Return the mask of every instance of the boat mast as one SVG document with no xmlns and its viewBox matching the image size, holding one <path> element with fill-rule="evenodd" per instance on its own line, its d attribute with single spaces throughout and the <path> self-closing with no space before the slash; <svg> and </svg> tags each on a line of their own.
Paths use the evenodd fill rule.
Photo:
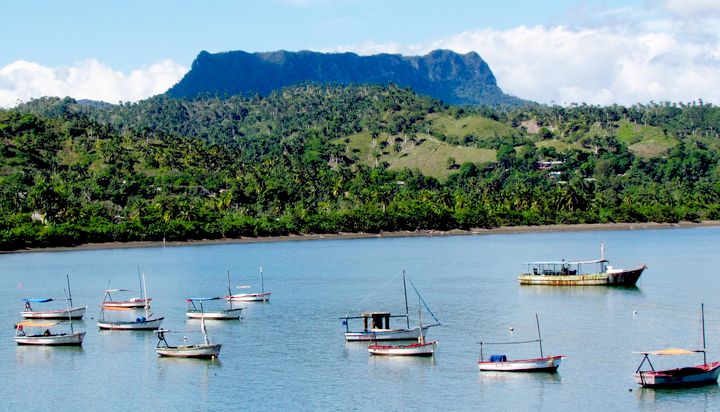
<svg viewBox="0 0 720 412">
<path fill-rule="evenodd" d="M 68 292 L 66 294 L 66 304 L 68 311 L 68 318 L 70 325 L 71 330 L 71 334 L 74 334 L 74 330 L 73 325 L 72 318 L 70 310 L 70 306 L 71 298 L 67 298 L 69 297 L 69 290 L 68 288 Z M 69 287 L 69 283 L 68 282 L 68 287 Z"/>
<path fill-rule="evenodd" d="M 423 332 L 422 322 L 421 311 L 421 304 L 419 296 L 418 297 L 418 319 L 420 332 L 420 336 L 418 341 L 421 345 L 425 345 L 425 340 Z"/>
<path fill-rule="evenodd" d="M 140 286 L 140 291 L 141 295 L 145 300 L 145 296 L 143 282 L 143 276 L 145 275 L 141 274 L 141 272 L 139 266 L 138 267 L 138 275 Z"/>
<path fill-rule="evenodd" d="M 71 308 L 73 305 L 71 291 L 70 289 L 69 274 L 66 274 L 66 277 L 68 289 L 67 288 L 69 303 Z"/>
<path fill-rule="evenodd" d="M 701 311 L 702 331 L 703 355 L 704 363 L 705 364 L 707 364 L 706 353 L 705 327 L 704 316 L 704 305 L 705 304 L 701 303 Z"/>
<path fill-rule="evenodd" d="M 200 301 L 201 317 L 201 327 L 204 338 L 204 342 L 207 346 L 209 343 L 208 337 L 205 325 L 204 318 L 204 310 L 202 301 Z"/>
<path fill-rule="evenodd" d="M 408 330 L 410 328 L 409 323 L 409 312 L 407 295 L 406 280 L 406 276 L 404 268 L 403 271 L 403 279 L 404 295 L 405 299 L 406 315 L 406 322 Z"/>
<path fill-rule="evenodd" d="M 142 275 L 142 285 L 141 283 L 142 289 L 143 297 L 145 305 L 145 312 L 146 318 L 149 318 L 148 312 L 149 306 L 147 298 L 145 280 L 145 276 L 143 272 Z"/>
<path fill-rule="evenodd" d="M 261 264 L 259 268 L 260 269 L 261 283 L 261 292 L 264 293 L 264 283 L 263 268 Z"/>
<path fill-rule="evenodd" d="M 543 352 L 541 335 L 540 331 L 539 320 L 537 313 L 536 314 L 536 322 L 538 335 L 538 339 L 540 351 L 541 358 L 544 358 Z"/>
<path fill-rule="evenodd" d="M 227 275 L 228 293 L 228 297 L 231 297 L 232 295 L 231 285 L 230 280 L 230 273 L 228 269 L 227 271 Z"/>
</svg>

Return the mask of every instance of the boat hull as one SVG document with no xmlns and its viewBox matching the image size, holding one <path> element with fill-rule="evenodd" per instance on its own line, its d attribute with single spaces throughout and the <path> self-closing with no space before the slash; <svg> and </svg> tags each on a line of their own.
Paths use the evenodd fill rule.
<svg viewBox="0 0 720 412">
<path fill-rule="evenodd" d="M 135 321 L 98 321 L 97 325 L 100 329 L 109 330 L 155 330 L 159 328 L 164 318 L 156 318 L 158 319 L 153 319 L 139 322 Z"/>
<path fill-rule="evenodd" d="M 242 307 L 237 309 L 233 309 L 218 311 L 204 311 L 206 312 L 198 311 L 186 311 L 186 316 L 191 319 L 202 319 L 203 317 L 207 320 L 236 320 L 241 317 Z"/>
<path fill-rule="evenodd" d="M 422 344 L 418 343 L 410 345 L 372 345 L 368 346 L 368 352 L 373 355 L 380 356 L 433 356 L 437 342 L 433 341 L 428 343 Z"/>
<path fill-rule="evenodd" d="M 708 364 L 669 370 L 655 371 L 642 371 L 634 374 L 634 378 L 637 383 L 645 387 L 656 388 L 670 388 L 693 387 L 717 384 L 718 377 L 720 374 L 720 361 Z"/>
<path fill-rule="evenodd" d="M 102 303 L 102 307 L 107 308 L 144 308 L 146 305 L 146 299 L 132 299 L 127 301 L 106 301 Z M 152 300 L 151 298 L 147 298 L 147 305 L 149 306 Z"/>
<path fill-rule="evenodd" d="M 602 273 L 571 275 L 560 275 L 524 274 L 520 275 L 518 279 L 521 285 L 538 285 L 561 286 L 634 286 L 646 268 L 644 265 L 634 269 L 622 270 L 614 270 L 608 273 Z"/>
<path fill-rule="evenodd" d="M 478 362 L 479 369 L 483 371 L 510 372 L 547 372 L 551 373 L 556 372 L 564 356 L 562 355 L 543 358 L 522 360 L 515 360 L 500 362 L 496 362 L 482 361 Z"/>
<path fill-rule="evenodd" d="M 238 294 L 227 296 L 224 298 L 228 301 L 256 302 L 260 302 L 269 301 L 271 292 L 264 292 L 262 293 Z"/>
<path fill-rule="evenodd" d="M 357 332 L 345 332 L 345 341 L 381 341 L 404 340 L 417 340 L 421 334 L 420 327 L 409 329 L 382 329 Z M 428 327 L 423 327 L 423 331 L 427 331 Z"/>
<path fill-rule="evenodd" d="M 15 336 L 15 342 L 19 345 L 50 346 L 77 346 L 81 345 L 86 333 L 87 332 L 77 332 L 72 334 L 64 334 L 45 336 L 41 335 L 33 336 Z"/>
<path fill-rule="evenodd" d="M 200 344 L 198 345 L 192 345 L 172 347 L 160 347 L 156 348 L 157 355 L 168 357 L 193 358 L 209 358 L 218 357 L 222 344 Z"/>
<path fill-rule="evenodd" d="M 21 312 L 21 316 L 26 319 L 50 319 L 65 320 L 72 319 L 77 320 L 82 319 L 86 311 L 87 307 L 76 307 L 78 308 L 63 309 L 59 310 L 43 311 L 25 311 Z"/>
</svg>

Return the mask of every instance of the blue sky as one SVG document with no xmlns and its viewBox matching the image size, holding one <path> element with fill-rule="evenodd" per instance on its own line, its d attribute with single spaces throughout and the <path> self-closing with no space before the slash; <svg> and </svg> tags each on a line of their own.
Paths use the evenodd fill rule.
<svg viewBox="0 0 720 412">
<path fill-rule="evenodd" d="M 580 9 L 606 9 L 636 3 L 627 1 L 585 2 L 574 0 L 540 1 L 523 0 L 507 1 L 428 1 L 330 0 L 244 1 L 216 0 L 205 1 L 135 0 L 107 1 L 53 0 L 15 1 L 4 1 L 0 37 L 13 40 L 4 44 L 0 59 L 0 67 L 20 59 L 52 66 L 68 65 L 89 58 L 95 58 L 115 68 L 127 71 L 165 58 L 189 66 L 200 50 L 215 52 L 233 50 L 258 51 L 285 50 L 332 50 L 338 47 L 369 42 L 414 44 L 428 42 L 462 32 L 485 28 L 506 29 L 522 25 L 528 26 L 571 23 L 573 11 Z"/>
<path fill-rule="evenodd" d="M 363 54 L 382 52 L 422 54 L 435 48 L 446 48 L 461 52 L 476 51 L 491 65 L 501 87 L 514 95 L 546 103 L 588 102 L 598 104 L 646 102 L 652 100 L 687 101 L 700 98 L 720 104 L 720 77 L 720 0 L 710 0 L 510 1 L 470 1 L 290 0 L 244 1 L 214 0 L 200 2 L 164 0 L 80 1 L 23 1 L 1 0 L 0 35 L 5 40 L 0 50 L 0 106 L 8 106 L 42 95 L 66 95 L 110 101 L 133 101 L 161 93 L 181 78 L 200 50 L 215 52 L 230 50 L 262 51 L 281 50 L 352 51 Z"/>
</svg>

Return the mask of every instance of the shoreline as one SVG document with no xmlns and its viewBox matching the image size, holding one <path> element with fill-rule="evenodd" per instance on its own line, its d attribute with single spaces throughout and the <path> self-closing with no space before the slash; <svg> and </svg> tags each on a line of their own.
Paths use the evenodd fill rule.
<svg viewBox="0 0 720 412">
<path fill-rule="evenodd" d="M 510 226 L 486 229 L 480 228 L 465 230 L 456 229 L 448 231 L 427 230 L 415 231 L 403 231 L 372 233 L 351 233 L 295 235 L 260 237 L 251 237 L 174 241 L 148 241 L 91 243 L 72 246 L 44 247 L 36 247 L 5 251 L 0 251 L 0 254 L 31 253 L 40 252 L 56 252 L 92 250 L 164 247 L 175 247 L 203 245 L 249 243 L 267 243 L 297 241 L 334 240 L 376 238 L 461 236 L 532 233 L 592 231 L 627 230 L 639 230 L 681 228 L 720 227 L 720 221 L 703 221 L 701 222 L 654 223 L 612 223 L 590 224 L 569 224 L 526 226 Z"/>
</svg>

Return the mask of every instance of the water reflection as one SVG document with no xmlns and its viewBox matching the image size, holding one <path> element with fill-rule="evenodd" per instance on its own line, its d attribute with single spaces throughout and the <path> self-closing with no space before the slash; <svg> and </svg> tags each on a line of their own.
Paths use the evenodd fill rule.
<svg viewBox="0 0 720 412">
<path fill-rule="evenodd" d="M 636 286 L 623 287 L 617 286 L 607 287 L 609 286 L 557 286 L 535 285 L 520 285 L 519 294 L 531 296 L 540 295 L 575 296 L 581 296 L 588 295 L 601 296 L 615 294 L 634 296 L 642 296 L 642 290 Z"/>
<path fill-rule="evenodd" d="M 30 366 L 42 368 L 54 366 L 58 358 L 65 360 L 69 357 L 71 360 L 76 357 L 84 354 L 83 346 L 44 346 L 22 345 L 17 345 L 15 352 L 15 356 L 16 362 L 24 367 Z"/>
<path fill-rule="evenodd" d="M 639 387 L 634 390 L 636 397 L 642 406 L 647 407 L 656 407 L 660 406 L 664 409 L 683 409 L 683 405 L 687 405 L 688 401 L 692 400 L 693 409 L 698 410 L 717 410 L 717 402 L 720 401 L 720 387 L 716 384 L 696 388 L 674 389 L 658 389 Z"/>
</svg>

